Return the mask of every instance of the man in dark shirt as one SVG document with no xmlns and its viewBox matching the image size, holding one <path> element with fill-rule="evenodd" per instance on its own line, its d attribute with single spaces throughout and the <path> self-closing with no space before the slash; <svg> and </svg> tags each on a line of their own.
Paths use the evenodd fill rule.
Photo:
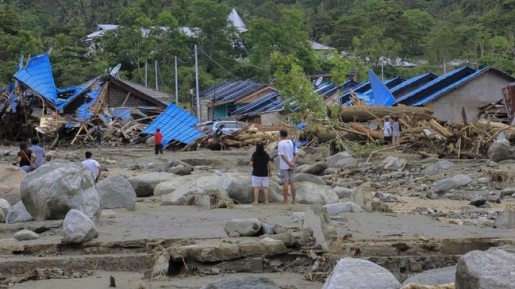
<svg viewBox="0 0 515 289">
<path fill-rule="evenodd" d="M 250 164 L 253 168 L 252 175 L 252 184 L 254 188 L 254 200 L 253 204 L 258 204 L 259 192 L 260 188 L 263 188 L 264 194 L 264 200 L 267 205 L 269 201 L 269 178 L 271 175 L 271 160 L 269 156 L 264 149 L 264 145 L 261 141 L 256 144 L 256 151 L 252 155 Z"/>
<path fill-rule="evenodd" d="M 20 151 L 18 152 L 17 159 L 11 164 L 15 165 L 19 165 L 21 169 L 27 173 L 35 169 L 35 155 L 32 151 L 28 149 L 26 143 L 20 143 Z"/>
</svg>

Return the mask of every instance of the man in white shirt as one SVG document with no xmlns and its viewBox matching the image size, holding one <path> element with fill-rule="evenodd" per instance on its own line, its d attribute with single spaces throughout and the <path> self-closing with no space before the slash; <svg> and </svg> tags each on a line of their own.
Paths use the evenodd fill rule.
<svg viewBox="0 0 515 289">
<path fill-rule="evenodd" d="M 384 140 L 387 144 L 391 144 L 392 142 L 392 127 L 391 125 L 389 116 L 385 116 L 384 123 Z"/>
<path fill-rule="evenodd" d="M 88 150 L 85 154 L 86 160 L 85 160 L 81 163 L 84 165 L 91 171 L 94 181 L 97 183 L 100 172 L 100 165 L 96 160 L 92 159 L 92 153 L 89 151 Z"/>
<path fill-rule="evenodd" d="M 292 141 L 288 137 L 288 132 L 285 130 L 281 130 L 280 133 L 281 140 L 278 144 L 278 154 L 280 158 L 279 162 L 279 166 L 281 178 L 283 189 L 283 203 L 287 204 L 288 200 L 288 187 L 291 187 L 292 200 L 291 204 L 295 203 L 296 196 L 295 175 L 294 171 L 296 166 L 296 162 L 298 155 L 298 151 L 296 147 Z"/>
</svg>

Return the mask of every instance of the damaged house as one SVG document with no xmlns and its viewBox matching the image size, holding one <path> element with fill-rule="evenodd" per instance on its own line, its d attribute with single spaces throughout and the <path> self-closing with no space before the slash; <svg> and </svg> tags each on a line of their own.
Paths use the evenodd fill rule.
<svg viewBox="0 0 515 289">
<path fill-rule="evenodd" d="M 83 84 L 62 89 L 56 87 L 53 76 L 49 55 L 47 53 L 31 57 L 24 66 L 21 59 L 18 71 L 14 75 L 16 82 L 5 87 L 0 98 L 0 138 L 18 141 L 37 136 L 46 140 L 53 140 L 52 146 L 58 145 L 60 139 L 67 143 L 86 142 L 93 141 L 92 130 L 101 129 L 104 139 L 114 145 L 123 142 L 134 142 L 140 138 L 140 133 L 162 113 L 166 111 L 170 95 L 140 85 L 117 77 L 114 71 L 91 80 Z"/>
</svg>

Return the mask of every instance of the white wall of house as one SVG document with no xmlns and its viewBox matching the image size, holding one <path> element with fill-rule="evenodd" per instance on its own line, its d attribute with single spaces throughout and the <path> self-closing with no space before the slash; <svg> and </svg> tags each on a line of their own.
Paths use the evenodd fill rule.
<svg viewBox="0 0 515 289">
<path fill-rule="evenodd" d="M 271 112 L 269 113 L 265 113 L 261 114 L 261 124 L 264 125 L 279 125 L 283 124 L 280 122 L 286 122 L 287 120 L 286 116 L 281 114 L 278 112 Z"/>
<path fill-rule="evenodd" d="M 425 106 L 433 109 L 435 117 L 444 121 L 458 121 L 462 120 L 461 111 L 464 106 L 467 116 L 467 120 L 472 121 L 477 118 L 478 108 L 487 104 L 503 99 L 502 88 L 508 85 L 510 81 L 492 72 L 486 72 L 465 84 L 451 91 L 428 104 Z"/>
</svg>

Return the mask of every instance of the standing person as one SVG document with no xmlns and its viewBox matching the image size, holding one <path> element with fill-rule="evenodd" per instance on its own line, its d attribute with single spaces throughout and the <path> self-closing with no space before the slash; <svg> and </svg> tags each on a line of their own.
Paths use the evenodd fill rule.
<svg viewBox="0 0 515 289">
<path fill-rule="evenodd" d="M 16 160 L 11 164 L 15 165 L 19 165 L 21 169 L 27 173 L 35 169 L 35 162 L 36 158 L 34 153 L 30 150 L 27 148 L 27 144 L 25 143 L 20 143 L 19 147 L 20 149 L 17 156 Z"/>
<path fill-rule="evenodd" d="M 87 158 L 81 163 L 84 165 L 89 169 L 92 174 L 95 183 L 97 182 L 100 174 L 100 165 L 96 160 L 92 159 L 92 153 L 89 151 L 88 150 L 85 154 L 85 158 Z"/>
<path fill-rule="evenodd" d="M 392 125 L 392 145 L 395 146 L 400 145 L 401 130 L 401 125 L 399 121 L 399 117 L 394 117 L 393 119 L 394 121 Z"/>
<path fill-rule="evenodd" d="M 254 189 L 254 200 L 253 204 L 258 204 L 259 192 L 260 188 L 263 188 L 264 194 L 264 203 L 267 204 L 269 203 L 269 178 L 271 175 L 271 162 L 270 156 L 266 153 L 263 142 L 258 142 L 256 145 L 256 151 L 252 154 L 250 164 L 253 168 L 252 175 L 252 185 Z"/>
<path fill-rule="evenodd" d="M 32 145 L 30 149 L 35 156 L 35 160 L 34 165 L 35 165 L 35 169 L 39 168 L 43 163 L 46 156 L 44 149 L 39 146 L 39 142 L 37 138 L 32 138 L 31 141 Z"/>
<path fill-rule="evenodd" d="M 160 128 L 157 128 L 154 136 L 155 140 L 155 155 L 162 154 L 163 154 L 163 147 L 162 143 L 163 139 L 162 132 L 161 134 Z"/>
<path fill-rule="evenodd" d="M 278 144 L 278 154 L 280 158 L 279 165 L 281 178 L 283 189 L 283 202 L 285 205 L 288 201 L 288 187 L 290 187 L 292 196 L 292 204 L 294 204 L 296 197 L 295 174 L 296 161 L 298 156 L 298 152 L 294 144 L 288 137 L 288 132 L 285 130 L 281 130 L 280 133 L 281 140 Z"/>
<path fill-rule="evenodd" d="M 387 144 L 391 144 L 392 142 L 392 130 L 389 116 L 385 116 L 384 123 L 384 132 L 383 130 L 384 136 L 384 140 Z"/>
<path fill-rule="evenodd" d="M 102 134 L 101 130 L 99 126 L 98 125 L 95 131 L 95 135 L 96 145 L 98 147 L 99 151 L 101 150 Z"/>
</svg>

